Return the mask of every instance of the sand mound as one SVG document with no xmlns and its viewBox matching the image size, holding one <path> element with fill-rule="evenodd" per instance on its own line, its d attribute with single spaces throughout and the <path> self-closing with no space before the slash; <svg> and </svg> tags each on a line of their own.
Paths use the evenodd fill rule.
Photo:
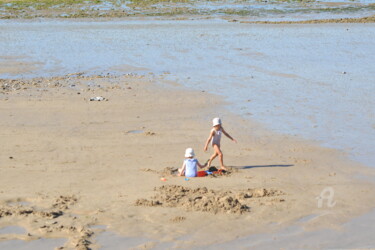
<svg viewBox="0 0 375 250">
<path fill-rule="evenodd" d="M 13 216 L 28 216 L 30 215 L 45 218 L 56 218 L 64 214 L 63 211 L 59 210 L 41 211 L 39 211 L 34 208 L 20 206 L 16 207 L 1 207 L 0 210 L 0 218 L 4 217 Z"/>
<path fill-rule="evenodd" d="M 141 171 L 146 172 L 154 173 L 160 175 L 160 177 L 170 177 L 177 176 L 178 174 L 178 168 L 171 167 L 167 167 L 162 170 L 158 171 L 153 169 L 147 168 L 141 169 Z"/>
<path fill-rule="evenodd" d="M 178 207 L 182 207 L 189 211 L 200 211 L 214 213 L 225 213 L 242 214 L 250 211 L 250 207 L 245 204 L 245 200 L 249 198 L 254 198 L 275 196 L 285 194 L 281 191 L 277 190 L 270 190 L 262 188 L 258 189 L 250 189 L 238 192 L 226 191 L 216 191 L 207 189 L 206 187 L 193 189 L 191 188 L 175 185 L 165 185 L 154 189 L 158 193 L 150 199 L 138 199 L 135 203 L 136 206 L 149 206 Z"/>
<path fill-rule="evenodd" d="M 53 202 L 52 207 L 62 209 L 69 209 L 69 205 L 70 206 L 74 205 L 77 201 L 77 198 L 74 196 L 60 196 L 60 197 L 56 199 L 54 203 Z"/>
<path fill-rule="evenodd" d="M 262 188 L 259 188 L 255 189 L 248 189 L 247 191 L 239 193 L 239 195 L 251 197 L 251 198 L 268 197 L 275 196 L 284 195 L 285 193 L 279 190 L 269 189 Z"/>
<path fill-rule="evenodd" d="M 158 172 L 159 175 L 165 177 L 177 176 L 178 174 L 178 168 L 171 167 L 167 167 L 162 170 Z"/>
</svg>

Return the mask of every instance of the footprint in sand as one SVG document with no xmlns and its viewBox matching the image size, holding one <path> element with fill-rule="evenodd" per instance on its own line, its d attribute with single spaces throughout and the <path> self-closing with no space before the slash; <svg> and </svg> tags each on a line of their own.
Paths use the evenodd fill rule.
<svg viewBox="0 0 375 250">
<path fill-rule="evenodd" d="M 186 217 L 181 216 L 177 216 L 169 220 L 172 222 L 177 223 L 184 221 L 185 219 L 186 221 Z"/>
</svg>

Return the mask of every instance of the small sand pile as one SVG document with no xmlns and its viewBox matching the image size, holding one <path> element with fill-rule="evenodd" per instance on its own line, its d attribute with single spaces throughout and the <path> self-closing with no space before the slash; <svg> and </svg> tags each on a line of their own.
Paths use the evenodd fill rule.
<svg viewBox="0 0 375 250">
<path fill-rule="evenodd" d="M 178 174 L 178 168 L 171 167 L 167 167 L 162 170 L 160 170 L 160 171 L 148 168 L 141 169 L 141 171 L 146 172 L 154 173 L 160 175 L 162 177 L 170 177 L 177 176 Z"/>
<path fill-rule="evenodd" d="M 52 207 L 61 209 L 65 210 L 70 208 L 68 207 L 73 205 L 77 202 L 77 198 L 74 196 L 60 196 L 60 197 L 56 199 L 52 206 Z"/>
<path fill-rule="evenodd" d="M 33 208 L 26 207 L 20 206 L 16 206 L 18 207 L 0 207 L 0 218 L 4 217 L 13 216 L 28 216 L 30 215 L 38 217 L 47 218 L 56 218 L 64 214 L 63 211 L 59 210 L 39 211 Z"/>
<path fill-rule="evenodd" d="M 218 213 L 225 213 L 242 214 L 250 211 L 250 207 L 246 203 L 246 199 L 253 198 L 271 197 L 286 194 L 279 190 L 267 189 L 261 188 L 244 190 L 235 192 L 229 191 L 218 191 L 210 190 L 205 187 L 201 188 L 190 188 L 177 185 L 164 185 L 154 190 L 158 193 L 150 199 L 138 199 L 135 203 L 136 206 L 147 206 L 154 207 L 152 206 L 175 207 L 182 207 L 189 211 L 197 211 L 210 212 L 215 214 Z M 285 200 L 283 199 L 278 199 L 279 203 Z"/>
<path fill-rule="evenodd" d="M 268 197 L 275 196 L 284 195 L 285 193 L 279 190 L 269 189 L 261 188 L 257 188 L 255 189 L 249 189 L 245 192 L 240 193 L 240 195 L 245 195 L 249 196 L 253 198 Z"/>
<path fill-rule="evenodd" d="M 156 133 L 151 131 L 146 131 L 148 132 L 143 133 L 148 136 L 152 136 L 156 135 Z"/>
<path fill-rule="evenodd" d="M 177 176 L 178 174 L 178 168 L 171 167 L 167 167 L 162 170 L 158 172 L 160 176 L 165 177 Z"/>
<path fill-rule="evenodd" d="M 169 220 L 172 222 L 175 223 L 181 222 L 187 219 L 186 218 L 186 217 L 181 216 L 177 216 Z"/>
</svg>

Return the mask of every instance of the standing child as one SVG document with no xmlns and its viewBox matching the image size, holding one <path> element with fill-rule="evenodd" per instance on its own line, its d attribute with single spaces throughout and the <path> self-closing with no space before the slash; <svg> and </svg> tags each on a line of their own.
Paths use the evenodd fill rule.
<svg viewBox="0 0 375 250">
<path fill-rule="evenodd" d="M 193 149 L 191 148 L 187 148 L 185 152 L 185 159 L 182 166 L 178 171 L 179 171 L 179 176 L 193 177 L 197 177 L 198 175 L 198 165 L 201 169 L 202 168 L 206 167 L 207 163 L 206 163 L 203 165 L 200 164 L 197 159 L 194 158 L 195 154 Z"/>
<path fill-rule="evenodd" d="M 223 133 L 225 135 L 229 138 L 236 143 L 238 142 L 230 136 L 224 129 L 222 126 L 222 123 L 220 118 L 214 118 L 213 121 L 213 128 L 210 132 L 210 134 L 206 142 L 204 149 L 204 151 L 207 151 L 208 145 L 211 141 L 212 146 L 214 150 L 214 153 L 210 158 L 208 162 L 208 167 L 212 166 L 211 165 L 211 162 L 219 155 L 220 165 L 222 169 L 226 170 L 226 168 L 223 162 L 223 154 L 220 147 L 221 134 Z"/>
</svg>

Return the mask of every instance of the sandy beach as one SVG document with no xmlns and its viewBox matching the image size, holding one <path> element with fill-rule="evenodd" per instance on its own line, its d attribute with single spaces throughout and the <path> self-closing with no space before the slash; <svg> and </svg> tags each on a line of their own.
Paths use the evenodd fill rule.
<svg viewBox="0 0 375 250">
<path fill-rule="evenodd" d="M 344 153 L 334 149 L 326 148 L 293 136 L 281 135 L 265 129 L 255 122 L 228 111 L 222 98 L 203 91 L 190 90 L 175 82 L 151 75 L 132 74 L 87 76 L 78 74 L 30 79 L 0 80 L 1 140 L 0 196 L 0 228 L 15 226 L 22 227 L 25 231 L 20 233 L 8 231 L 0 235 L 0 247 L 11 240 L 24 240 L 29 243 L 39 239 L 62 238 L 65 243 L 54 246 L 63 249 L 98 249 L 116 239 L 128 248 L 200 248 L 232 242 L 239 238 L 256 233 L 276 232 L 297 223 L 306 231 L 325 229 L 340 230 L 342 224 L 373 209 L 374 183 L 365 179 L 375 177 L 375 171 L 348 159 Z M 185 147 L 195 148 L 198 159 L 203 162 L 209 158 L 211 152 L 203 153 L 203 147 L 211 126 L 211 119 L 219 114 L 227 131 L 239 141 L 237 145 L 224 138 L 222 144 L 226 164 L 230 167 L 229 174 L 221 176 L 185 179 L 174 174 L 174 170 L 182 165 Z M 318 198 L 326 188 L 333 191 L 331 199 L 323 199 L 320 207 Z M 104 96 L 104 101 L 90 101 L 90 97 Z M 106 240 L 99 240 L 104 233 L 109 233 Z"/>
<path fill-rule="evenodd" d="M 229 0 L 210 1 L 198 0 L 89 0 L 85 1 L 55 0 L 0 0 L 0 249 L 14 250 L 69 249 L 205 249 L 375 249 L 375 215 L 375 82 L 373 78 L 375 71 L 375 4 L 368 0 L 287 1 Z M 222 137 L 221 146 L 228 171 L 223 173 L 214 172 L 205 177 L 189 178 L 177 176 L 177 169 L 182 165 L 186 148 L 193 148 L 199 161 L 205 163 L 214 150 L 203 151 L 214 117 L 221 117 L 225 129 L 238 143 Z M 217 158 L 213 163 L 214 168 L 220 166 Z"/>
</svg>

